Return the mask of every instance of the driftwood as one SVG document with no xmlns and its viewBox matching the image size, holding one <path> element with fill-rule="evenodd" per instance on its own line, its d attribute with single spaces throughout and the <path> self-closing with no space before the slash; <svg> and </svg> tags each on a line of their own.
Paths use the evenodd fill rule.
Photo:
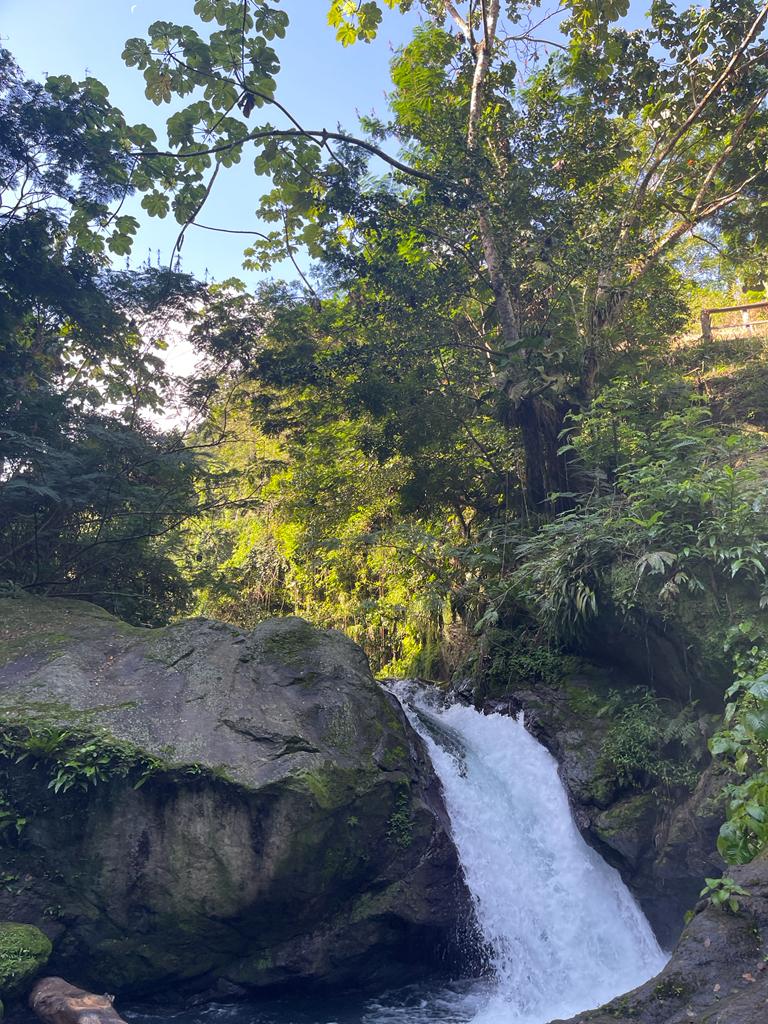
<svg viewBox="0 0 768 1024">
<path fill-rule="evenodd" d="M 112 997 L 107 995 L 96 995 L 74 986 L 59 977 L 49 977 L 42 979 L 36 983 L 29 997 L 29 1006 L 40 1020 L 45 1024 L 126 1024 L 112 1006 Z"/>
</svg>

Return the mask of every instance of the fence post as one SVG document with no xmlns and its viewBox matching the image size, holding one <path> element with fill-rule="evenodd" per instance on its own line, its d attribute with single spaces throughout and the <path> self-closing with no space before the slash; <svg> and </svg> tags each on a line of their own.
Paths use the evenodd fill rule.
<svg viewBox="0 0 768 1024">
<path fill-rule="evenodd" d="M 712 342 L 711 314 L 709 310 L 702 310 L 701 315 L 701 319 L 702 339 L 706 342 Z"/>
</svg>

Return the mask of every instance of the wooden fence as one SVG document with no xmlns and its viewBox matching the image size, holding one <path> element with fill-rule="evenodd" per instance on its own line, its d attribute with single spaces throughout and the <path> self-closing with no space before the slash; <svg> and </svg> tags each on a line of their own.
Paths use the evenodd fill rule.
<svg viewBox="0 0 768 1024">
<path fill-rule="evenodd" d="M 768 309 L 768 300 L 754 303 L 704 309 L 701 313 L 701 324 L 703 340 L 711 342 L 713 338 L 713 328 L 711 320 L 713 315 L 722 313 L 741 312 L 743 326 L 750 334 L 755 325 L 768 323 L 768 320 L 751 320 L 750 311 L 754 309 Z"/>
</svg>

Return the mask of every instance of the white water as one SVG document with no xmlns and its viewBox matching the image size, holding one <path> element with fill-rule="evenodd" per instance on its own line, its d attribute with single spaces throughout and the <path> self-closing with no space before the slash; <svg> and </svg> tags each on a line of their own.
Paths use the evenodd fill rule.
<svg viewBox="0 0 768 1024">
<path fill-rule="evenodd" d="M 453 833 L 483 940 L 488 944 L 492 980 L 463 992 L 444 993 L 443 1016 L 425 1015 L 424 1020 L 471 1021 L 475 1024 L 541 1024 L 598 1006 L 655 976 L 666 962 L 647 921 L 616 871 L 585 843 L 575 826 L 555 760 L 526 730 L 522 721 L 496 714 L 486 716 L 458 704 L 440 708 L 414 685 L 401 684 L 395 689 L 411 721 L 425 741 L 442 784 Z M 384 1024 L 389 1019 L 382 1005 L 369 1019 Z"/>
<path fill-rule="evenodd" d="M 543 1024 L 599 1005 L 647 980 L 660 970 L 666 961 L 645 919 L 616 872 L 585 844 L 575 827 L 553 758 L 526 731 L 521 721 L 497 715 L 484 716 L 464 706 L 442 707 L 416 686 L 400 684 L 395 688 L 414 726 L 426 742 L 443 788 L 456 842 L 481 933 L 490 953 L 487 977 L 461 980 L 450 986 L 413 985 L 378 996 L 264 1000 L 227 1006 L 213 1005 L 192 1011 L 135 1011 L 125 1015 L 132 1024 L 487 1024 Z"/>
</svg>

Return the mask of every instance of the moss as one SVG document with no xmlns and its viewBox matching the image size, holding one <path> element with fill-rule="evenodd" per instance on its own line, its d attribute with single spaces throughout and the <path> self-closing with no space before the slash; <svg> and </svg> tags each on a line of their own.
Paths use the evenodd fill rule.
<svg viewBox="0 0 768 1024">
<path fill-rule="evenodd" d="M 349 918 L 351 923 L 356 923 L 382 915 L 403 895 L 403 883 L 398 881 L 380 891 L 373 893 L 365 893 L 355 900 Z"/>
<path fill-rule="evenodd" d="M 57 633 L 42 633 L 30 630 L 29 633 L 10 633 L 6 630 L 0 638 L 0 666 L 10 664 L 24 657 L 38 657 L 47 662 L 53 661 L 64 653 L 65 648 L 72 642 L 73 638 L 67 634 Z"/>
<path fill-rule="evenodd" d="M 0 703 L 0 723 L 4 722 L 17 726 L 25 726 L 31 729 L 39 729 L 44 727 L 67 726 L 86 728 L 93 725 L 94 721 L 102 714 L 126 709 L 132 709 L 138 706 L 135 701 L 128 701 L 115 704 L 96 705 L 86 709 L 78 709 L 63 701 L 23 701 L 17 700 L 12 703 Z"/>
<path fill-rule="evenodd" d="M 383 769 L 390 771 L 403 767 L 408 764 L 408 752 L 404 745 L 395 736 L 388 736 L 385 740 L 378 756 L 378 762 Z"/>
<path fill-rule="evenodd" d="M 679 975 L 673 974 L 664 979 L 655 986 L 653 990 L 653 995 L 656 1000 L 676 1000 L 680 1001 L 688 999 L 693 991 L 692 986 L 688 983 Z"/>
<path fill-rule="evenodd" d="M 616 1018 L 629 1017 L 637 1016 L 637 1009 L 631 1006 L 627 996 L 623 996 L 609 1005 L 611 1006 L 606 1009 L 606 1015 Z M 596 1011 L 589 1016 L 594 1017 L 600 1011 Z"/>
<path fill-rule="evenodd" d="M 414 832 L 414 827 L 411 795 L 408 787 L 404 786 L 399 791 L 396 800 L 395 809 L 389 820 L 386 835 L 399 847 L 404 849 L 410 846 L 413 840 Z"/>
<path fill-rule="evenodd" d="M 650 815 L 655 815 L 658 803 L 656 798 L 651 794 L 640 794 L 621 801 L 602 813 L 599 819 L 599 834 L 606 838 L 642 828 L 647 822 Z"/>
<path fill-rule="evenodd" d="M 305 665 L 307 651 L 317 647 L 320 640 L 319 631 L 305 621 L 297 619 L 286 623 L 281 623 L 281 628 L 275 630 L 263 640 L 263 652 L 288 666 Z"/>
<path fill-rule="evenodd" d="M 293 773 L 286 784 L 292 789 L 311 794 L 320 808 L 324 810 L 331 810 L 350 804 L 359 796 L 369 792 L 379 770 L 371 763 L 370 772 L 360 768 L 344 768 L 331 761 L 326 761 L 313 768 L 305 768 Z M 397 784 L 405 776 L 396 771 L 391 773 L 390 778 L 393 784 Z"/>
<path fill-rule="evenodd" d="M 564 682 L 563 688 L 569 708 L 576 714 L 587 717 L 593 717 L 604 703 L 604 696 L 594 690 L 581 685 Z"/>
<path fill-rule="evenodd" d="M 5 997 L 20 995 L 46 963 L 53 949 L 49 940 L 39 929 L 31 925 L 3 922 L 0 925 L 0 991 Z"/>
</svg>

